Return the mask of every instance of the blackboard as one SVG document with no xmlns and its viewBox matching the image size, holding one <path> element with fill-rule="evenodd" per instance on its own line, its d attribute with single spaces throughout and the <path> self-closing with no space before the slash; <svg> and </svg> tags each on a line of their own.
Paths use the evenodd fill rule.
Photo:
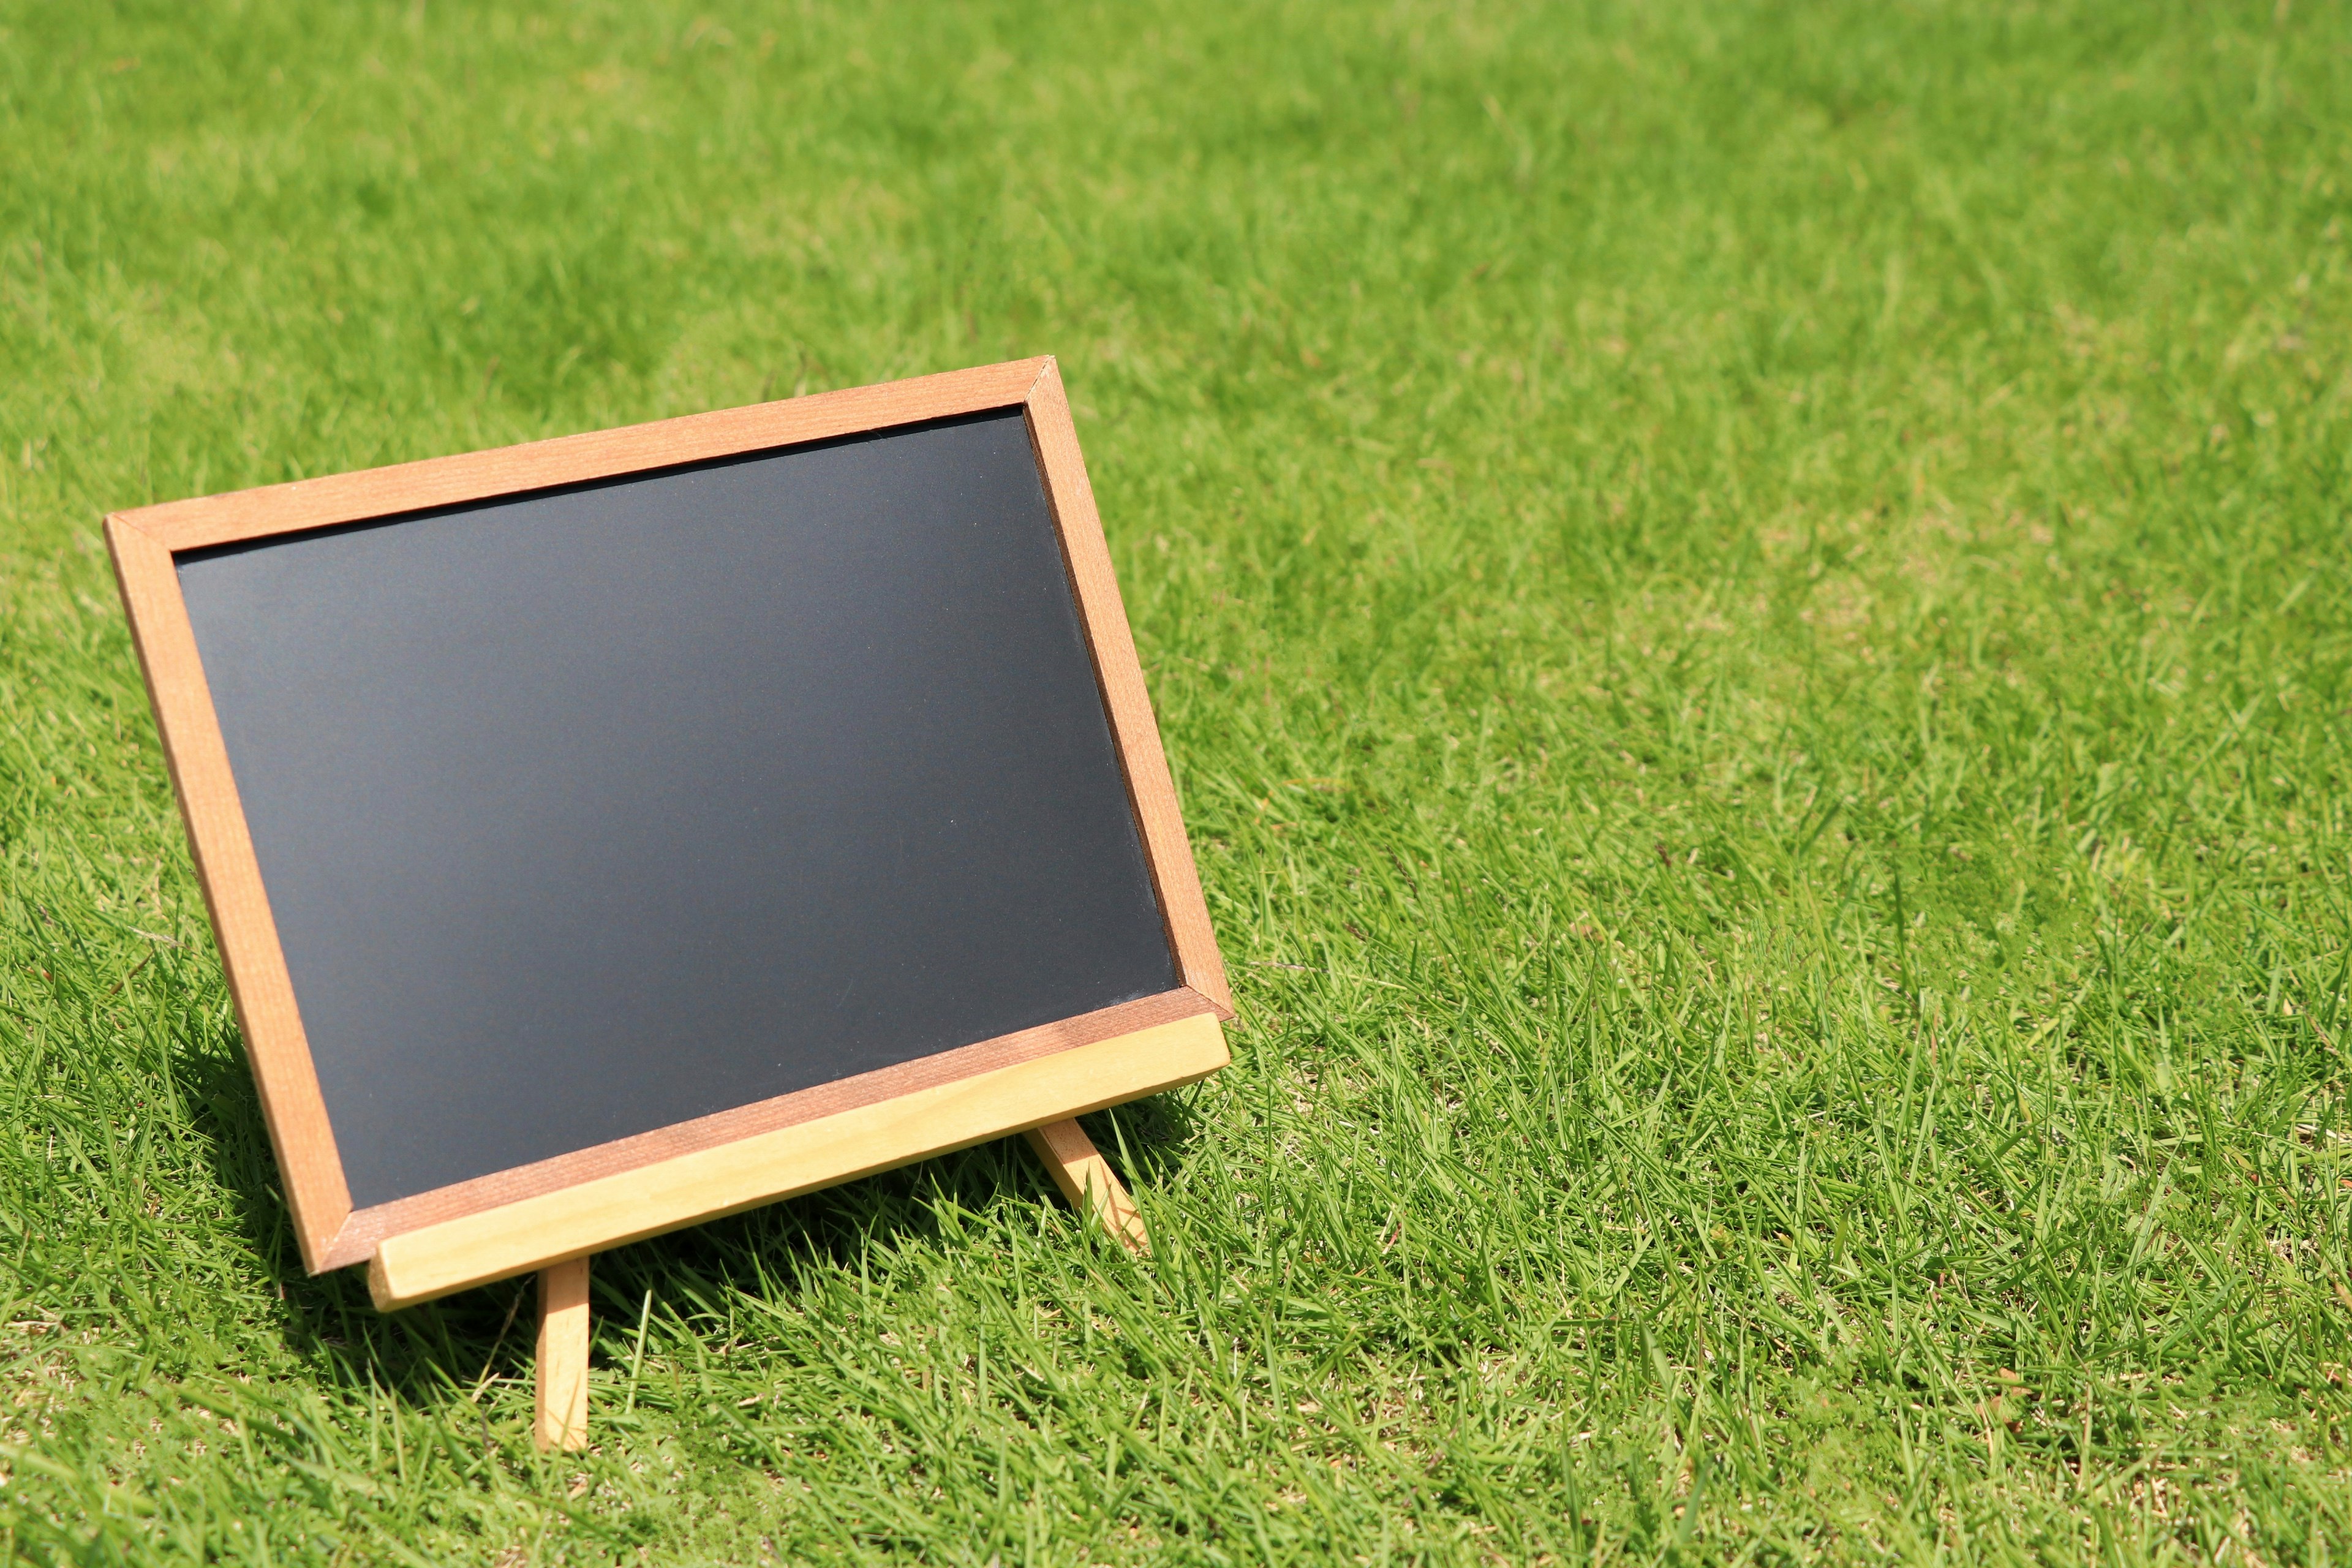
<svg viewBox="0 0 2352 1568">
<path fill-rule="evenodd" d="M 193 552 L 177 568 L 355 1206 L 383 1203 L 1173 988 L 1177 973 L 1020 409 L 431 513 Z"/>
<path fill-rule="evenodd" d="M 1171 787 L 1052 363 L 1030 363 L 116 515 L 108 532 L 310 1264 L 352 1262 L 396 1237 L 820 1118 L 1087 1046 L 1110 1065 L 959 1112 L 1033 1125 L 1106 1100 L 1199 1074 L 1102 1051 L 1170 1018 L 1230 1012 Z M 935 1143 L 913 1116 L 876 1135 L 914 1155 Z"/>
</svg>

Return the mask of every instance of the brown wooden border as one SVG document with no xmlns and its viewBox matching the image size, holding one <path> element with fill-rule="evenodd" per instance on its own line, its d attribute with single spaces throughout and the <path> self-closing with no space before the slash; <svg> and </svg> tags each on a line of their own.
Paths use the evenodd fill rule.
<svg viewBox="0 0 2352 1568">
<path fill-rule="evenodd" d="M 1147 1049 L 1167 1026 L 1190 1016 L 1232 1017 L 1231 998 L 1056 363 L 1050 356 L 116 512 L 106 519 L 107 539 L 307 1267 L 315 1272 L 374 1258 L 386 1242 L 520 1205 L 542 1215 L 553 1195 L 623 1174 L 709 1158 L 710 1152 L 994 1073 L 1065 1051 Z M 1024 408 L 1176 963 L 1180 986 L 1170 993 L 354 1212 L 177 577 L 174 553 L 1013 406 Z M 1020 1095 L 991 1102 L 1019 1120 L 1003 1133 L 1097 1106 L 1049 1104 L 1061 1090 L 1032 1073 Z M 1162 1086 L 1147 1062 L 1124 1077 L 1090 1068 L 1088 1094 L 1118 1082 L 1140 1094 Z M 537 1263 L 491 1256 L 477 1242 L 475 1263 L 512 1272 Z M 864 1169 L 894 1163 L 880 1146 Z"/>
</svg>

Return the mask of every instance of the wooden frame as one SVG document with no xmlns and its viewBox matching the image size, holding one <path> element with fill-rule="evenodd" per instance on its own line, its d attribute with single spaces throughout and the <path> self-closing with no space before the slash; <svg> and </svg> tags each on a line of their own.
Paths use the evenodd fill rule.
<svg viewBox="0 0 2352 1568">
<path fill-rule="evenodd" d="M 1229 1060 L 1218 1020 L 1233 1016 L 1231 999 L 1056 364 L 1045 357 L 117 512 L 105 531 L 308 1269 L 314 1272 L 368 1260 L 377 1303 L 389 1308 L 565 1261 L 613 1245 L 1193 1081 Z M 1165 924 L 1180 984 L 1170 992 L 359 1211 L 352 1205 L 175 569 L 178 552 L 1011 407 L 1024 411 Z"/>
</svg>

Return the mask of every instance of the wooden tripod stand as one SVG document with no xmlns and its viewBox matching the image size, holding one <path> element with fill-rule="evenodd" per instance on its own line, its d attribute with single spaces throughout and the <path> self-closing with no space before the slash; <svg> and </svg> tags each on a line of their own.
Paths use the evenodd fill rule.
<svg viewBox="0 0 2352 1568">
<path fill-rule="evenodd" d="M 583 1448 L 588 1442 L 589 1259 L 584 1257 L 554 1265 L 540 1272 L 535 1443 L 542 1450 Z M 1149 1254 L 1149 1237 L 1130 1195 L 1075 1120 L 1066 1120 L 1030 1130 L 1024 1136 L 1066 1198 L 1133 1252 Z"/>
</svg>

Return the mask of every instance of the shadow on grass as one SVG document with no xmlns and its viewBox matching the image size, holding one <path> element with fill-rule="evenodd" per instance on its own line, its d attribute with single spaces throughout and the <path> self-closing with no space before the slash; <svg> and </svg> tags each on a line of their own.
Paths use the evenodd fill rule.
<svg viewBox="0 0 2352 1568">
<path fill-rule="evenodd" d="M 244 1057 L 197 1049 L 181 1057 L 176 1068 L 229 1222 L 277 1299 L 277 1324 L 286 1349 L 328 1379 L 355 1387 L 380 1386 L 424 1406 L 467 1401 L 488 1381 L 530 1377 L 536 1329 L 535 1275 L 523 1275 L 388 1314 L 376 1310 L 360 1267 L 313 1277 L 305 1272 L 251 1075 Z M 655 1301 L 682 1308 L 714 1292 L 796 1293 L 824 1276 L 871 1269 L 877 1253 L 971 1245 L 957 1236 L 992 1231 L 1006 1221 L 1010 1205 L 1060 1205 L 1053 1182 L 1017 1134 L 596 1255 L 591 1284 L 599 1312 L 635 1322 L 649 1290 Z M 1130 1186 L 1160 1186 L 1181 1170 L 1198 1131 L 1197 1118 L 1177 1096 L 1162 1095 L 1081 1119 L 1089 1136 Z"/>
</svg>

